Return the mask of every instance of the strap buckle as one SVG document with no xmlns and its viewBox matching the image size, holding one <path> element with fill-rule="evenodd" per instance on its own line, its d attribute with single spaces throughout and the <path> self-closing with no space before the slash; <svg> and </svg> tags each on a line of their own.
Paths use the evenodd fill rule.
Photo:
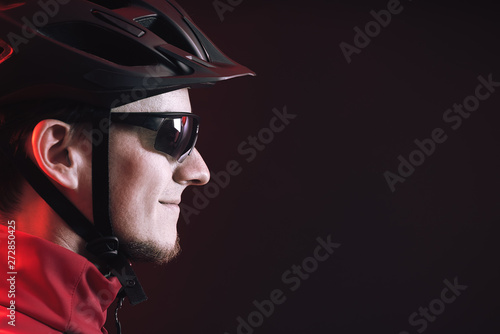
<svg viewBox="0 0 500 334">
<path fill-rule="evenodd" d="M 87 246 L 87 250 L 97 257 L 105 260 L 115 258 L 118 254 L 119 242 L 117 237 L 113 236 L 107 236 L 105 237 L 101 237 L 88 242 Z"/>
</svg>

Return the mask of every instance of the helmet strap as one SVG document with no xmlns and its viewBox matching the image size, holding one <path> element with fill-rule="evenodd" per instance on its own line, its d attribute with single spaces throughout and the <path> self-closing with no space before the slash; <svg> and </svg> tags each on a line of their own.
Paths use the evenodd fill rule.
<svg viewBox="0 0 500 334">
<path fill-rule="evenodd" d="M 24 150 L 20 148 L 16 151 L 10 146 L 8 138 L 0 138 L 0 148 L 6 156 L 10 158 L 21 174 L 39 195 L 68 225 L 78 235 L 87 242 L 87 250 L 109 266 L 111 273 L 118 278 L 131 304 L 135 305 L 148 299 L 133 270 L 130 263 L 125 255 L 119 251 L 119 245 L 118 238 L 113 235 L 110 221 L 109 208 L 109 172 L 108 167 L 109 131 L 102 131 L 103 141 L 98 145 L 94 143 L 93 148 L 92 175 L 93 173 L 92 186 L 95 224 L 91 223 L 85 216 L 67 197 L 63 195 L 34 162 L 28 157 Z M 93 130 L 100 129 L 95 125 L 107 118 L 108 125 L 110 113 L 105 116 L 101 116 L 99 121 L 93 120 Z"/>
<path fill-rule="evenodd" d="M 110 203 L 109 190 L 109 138 L 110 112 L 104 115 L 99 112 L 94 112 L 92 117 L 93 135 L 99 134 L 99 140 L 92 139 L 92 192 L 94 225 L 103 236 L 114 236 L 110 220 L 109 201 Z"/>
<path fill-rule="evenodd" d="M 95 228 L 104 236 L 88 243 L 87 249 L 106 262 L 109 266 L 112 274 L 118 278 L 131 304 L 135 305 L 148 299 L 132 268 L 130 263 L 124 254 L 119 251 L 119 243 L 118 238 L 114 235 L 110 217 L 109 202 L 110 204 L 109 179 L 109 134 L 111 111 L 107 110 L 106 112 L 94 112 L 92 119 L 93 134 L 99 134 L 99 140 L 93 140 L 92 147 L 92 181 L 93 215 Z"/>
</svg>

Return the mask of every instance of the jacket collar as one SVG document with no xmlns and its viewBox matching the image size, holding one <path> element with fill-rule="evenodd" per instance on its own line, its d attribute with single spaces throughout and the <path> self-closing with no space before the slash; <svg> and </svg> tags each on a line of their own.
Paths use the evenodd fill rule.
<svg viewBox="0 0 500 334">
<path fill-rule="evenodd" d="M 40 322 L 61 332 L 80 333 L 101 333 L 106 331 L 103 327 L 106 320 L 107 310 L 116 297 L 121 287 L 117 278 L 113 277 L 109 279 L 103 276 L 95 266 L 84 257 L 69 250 L 46 240 L 16 230 L 15 235 L 15 278 L 16 292 L 15 297 L 16 311 L 35 319 Z M 0 240 L 7 240 L 8 234 L 6 226 L 0 226 Z M 2 293 L 0 297 L 0 304 L 8 305 L 7 293 Z M 1 256 L 0 263 L 1 268 L 7 268 L 7 256 Z M 6 247 L 2 247 L 1 253 L 6 252 Z"/>
</svg>

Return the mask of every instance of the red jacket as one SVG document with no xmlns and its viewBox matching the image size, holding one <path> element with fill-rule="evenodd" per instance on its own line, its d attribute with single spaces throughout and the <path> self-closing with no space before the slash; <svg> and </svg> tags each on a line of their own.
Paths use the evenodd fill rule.
<svg viewBox="0 0 500 334">
<path fill-rule="evenodd" d="M 0 334 L 7 333 L 58 333 L 62 332 L 77 334 L 81 333 L 90 334 L 108 332 L 103 328 L 106 318 L 107 309 L 116 297 L 121 287 L 117 277 L 106 279 L 94 265 L 85 258 L 67 249 L 46 240 L 0 225 Z"/>
</svg>

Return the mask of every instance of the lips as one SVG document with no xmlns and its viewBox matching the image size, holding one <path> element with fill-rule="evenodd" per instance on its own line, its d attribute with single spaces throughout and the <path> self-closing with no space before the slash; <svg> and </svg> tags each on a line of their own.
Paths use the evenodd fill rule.
<svg viewBox="0 0 500 334">
<path fill-rule="evenodd" d="M 160 200 L 159 203 L 165 205 L 178 205 L 180 204 L 180 200 Z"/>
</svg>

